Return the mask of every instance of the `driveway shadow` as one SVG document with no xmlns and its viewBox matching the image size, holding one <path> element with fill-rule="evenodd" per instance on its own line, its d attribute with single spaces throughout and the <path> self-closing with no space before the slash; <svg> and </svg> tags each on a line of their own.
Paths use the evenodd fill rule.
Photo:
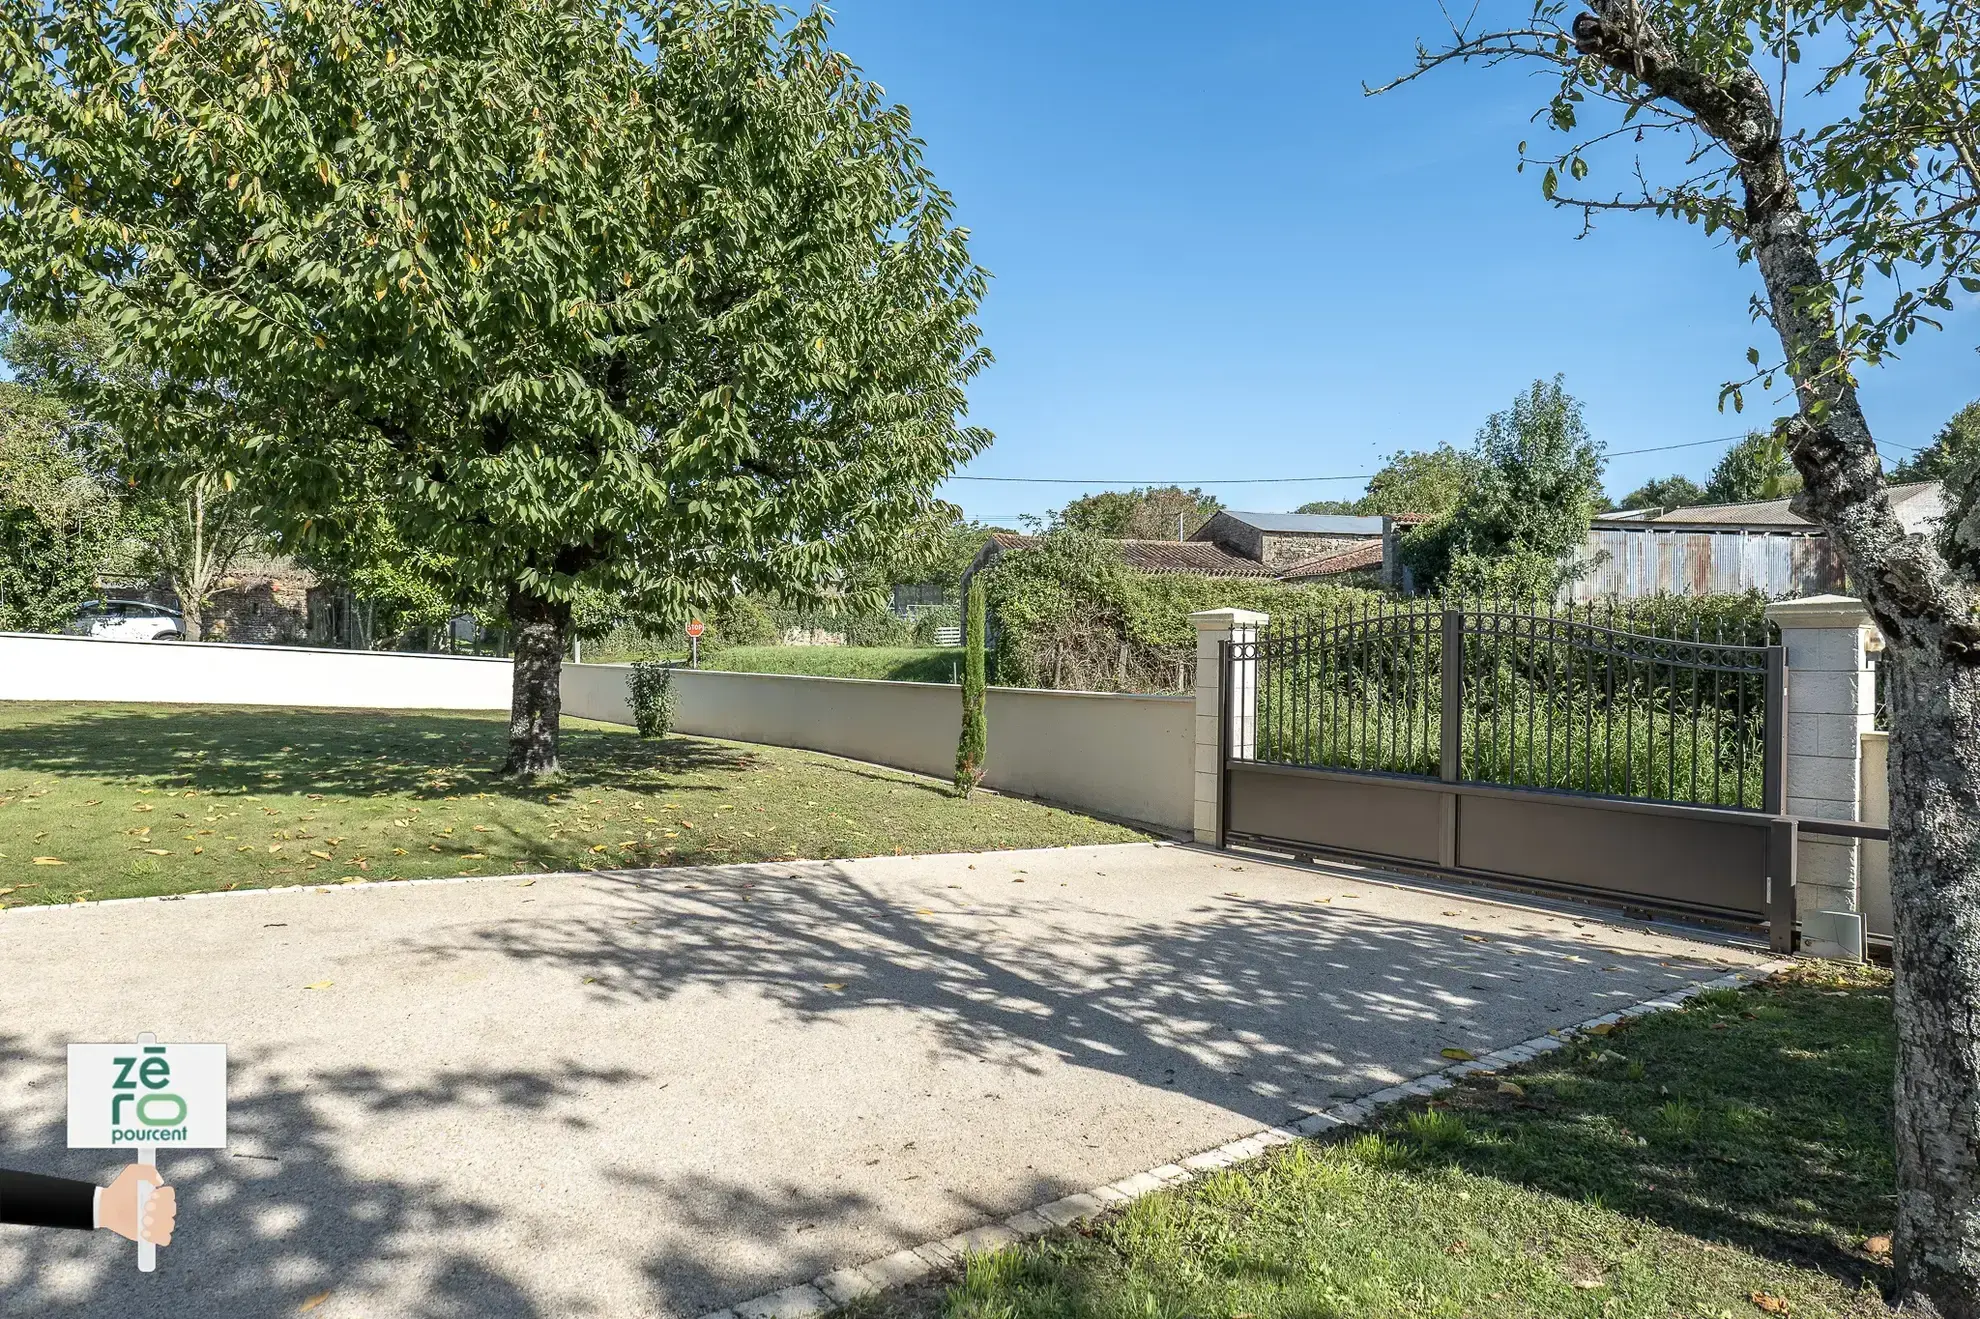
<svg viewBox="0 0 1980 1319">
<path fill-rule="evenodd" d="M 486 1198 L 459 1194 L 458 1182 L 411 1176 L 380 1178 L 352 1174 L 323 1106 L 328 1101 L 382 1114 L 417 1109 L 479 1111 L 492 1121 L 543 1111 L 595 1085 L 628 1085 L 640 1079 L 629 1073 L 592 1071 L 573 1064 L 489 1073 L 441 1073 L 408 1080 L 364 1067 L 298 1078 L 266 1071 L 237 1049 L 232 1070 L 258 1077 L 252 1091 L 230 1095 L 228 1150 L 175 1152 L 162 1165 L 168 1180 L 182 1187 L 178 1229 L 153 1275 L 137 1273 L 134 1247 L 110 1234 L 0 1227 L 0 1275 L 17 1280 L 0 1291 L 0 1315 L 83 1318 L 110 1315 L 167 1318 L 289 1315 L 322 1294 L 350 1297 L 391 1276 L 401 1291 L 407 1274 L 423 1279 L 412 1315 L 548 1319 L 520 1282 L 481 1258 L 430 1246 L 451 1231 L 496 1223 L 504 1207 Z M 68 1151 L 59 1122 L 25 1129 L 0 1122 L 0 1158 L 8 1167 L 106 1183 L 124 1163 L 105 1151 Z M 16 1037 L 0 1039 L 0 1056 L 20 1058 L 28 1046 Z M 325 1314 L 365 1311 L 326 1306 Z"/>
</svg>

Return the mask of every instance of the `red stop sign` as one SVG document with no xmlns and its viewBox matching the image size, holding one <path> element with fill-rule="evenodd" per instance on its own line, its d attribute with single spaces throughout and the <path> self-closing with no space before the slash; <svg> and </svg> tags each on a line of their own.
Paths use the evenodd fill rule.
<svg viewBox="0 0 1980 1319">
<path fill-rule="evenodd" d="M 698 619 L 694 619 L 689 622 L 686 629 L 687 635 L 691 638 L 698 638 L 704 634 L 705 627 L 702 621 Z"/>
</svg>

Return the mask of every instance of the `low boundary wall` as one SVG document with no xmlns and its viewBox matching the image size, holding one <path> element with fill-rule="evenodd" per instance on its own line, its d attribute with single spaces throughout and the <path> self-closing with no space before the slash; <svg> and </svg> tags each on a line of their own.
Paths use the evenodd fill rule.
<svg viewBox="0 0 1980 1319">
<path fill-rule="evenodd" d="M 122 641 L 41 634 L 0 633 L 0 700 L 387 709 L 506 710 L 510 703 L 512 672 L 509 660 L 402 653 L 210 643 Z"/>
<path fill-rule="evenodd" d="M 986 698 L 989 739 L 986 786 L 1175 832 L 1187 831 L 1192 821 L 1194 697 L 1066 692 L 990 687 Z M 676 669 L 677 732 L 815 750 L 945 778 L 952 776 L 960 724 L 960 690 L 952 685 Z M 630 725 L 626 666 L 566 664 L 563 673 L 563 709 L 567 715 Z"/>
<path fill-rule="evenodd" d="M 1860 900 L 1867 934 L 1887 941 L 1892 935 L 1892 901 L 1888 841 L 1865 840 L 1860 843 L 1861 851 L 1859 870 L 1861 887 Z M 1889 827 L 1888 752 L 1889 734 L 1880 730 L 1860 734 L 1861 760 L 1860 790 L 1861 800 L 1860 820 L 1866 824 Z"/>
</svg>

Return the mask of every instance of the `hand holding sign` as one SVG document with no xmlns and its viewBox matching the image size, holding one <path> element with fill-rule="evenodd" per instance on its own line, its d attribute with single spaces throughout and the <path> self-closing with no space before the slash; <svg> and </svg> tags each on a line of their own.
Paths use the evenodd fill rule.
<svg viewBox="0 0 1980 1319">
<path fill-rule="evenodd" d="M 176 1197 L 153 1166 L 155 1147 L 222 1148 L 226 1145 L 226 1046 L 217 1044 L 160 1044 L 147 1032 L 133 1045 L 70 1044 L 68 1076 L 68 1143 L 71 1148 L 127 1148 L 135 1151 L 136 1162 L 102 1192 L 98 1205 L 99 1223 L 139 1243 L 139 1270 L 149 1272 L 155 1265 L 154 1246 L 169 1243 L 176 1219 Z"/>
<path fill-rule="evenodd" d="M 114 1231 L 128 1239 L 158 1246 L 169 1245 L 176 1217 L 176 1198 L 174 1188 L 163 1184 L 155 1166 L 136 1164 L 123 1170 L 111 1184 L 102 1191 L 98 1207 L 98 1226 Z M 140 1181 L 150 1187 L 141 1225 L 139 1219 Z"/>
</svg>

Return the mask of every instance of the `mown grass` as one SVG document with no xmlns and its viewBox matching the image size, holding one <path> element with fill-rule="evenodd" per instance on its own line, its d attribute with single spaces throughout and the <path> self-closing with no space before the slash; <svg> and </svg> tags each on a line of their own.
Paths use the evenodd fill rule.
<svg viewBox="0 0 1980 1319">
<path fill-rule="evenodd" d="M 1136 832 L 1033 802 L 985 794 L 965 803 L 927 779 L 809 752 L 688 738 L 648 742 L 619 727 L 566 720 L 562 749 L 568 781 L 553 787 L 521 789 L 498 776 L 507 724 L 499 714 L 396 713 L 0 703 L 0 906 L 324 882 L 1057 846 L 1138 840 Z"/>
<path fill-rule="evenodd" d="M 959 648 L 910 648 L 831 646 L 769 646 L 761 647 L 737 647 L 704 656 L 701 667 L 724 671 L 858 678 L 937 683 L 956 683 L 964 652 Z"/>
<path fill-rule="evenodd" d="M 1875 972 L 1808 969 L 1745 993 L 1716 993 L 1682 1011 L 1644 1019 L 1512 1072 L 1473 1080 L 1437 1100 L 1384 1111 L 1364 1135 L 1289 1146 L 1272 1157 L 1149 1197 L 1086 1228 L 972 1259 L 954 1286 L 886 1296 L 858 1307 L 870 1317 L 941 1314 L 947 1319 L 1167 1319 L 1323 1319 L 1335 1316 L 1682 1316 L 1687 1318 L 1888 1315 L 1878 1291 L 1890 1283 L 1887 1237 L 1894 1223 L 1891 1091 L 1893 1040 L 1887 977 Z"/>
</svg>

